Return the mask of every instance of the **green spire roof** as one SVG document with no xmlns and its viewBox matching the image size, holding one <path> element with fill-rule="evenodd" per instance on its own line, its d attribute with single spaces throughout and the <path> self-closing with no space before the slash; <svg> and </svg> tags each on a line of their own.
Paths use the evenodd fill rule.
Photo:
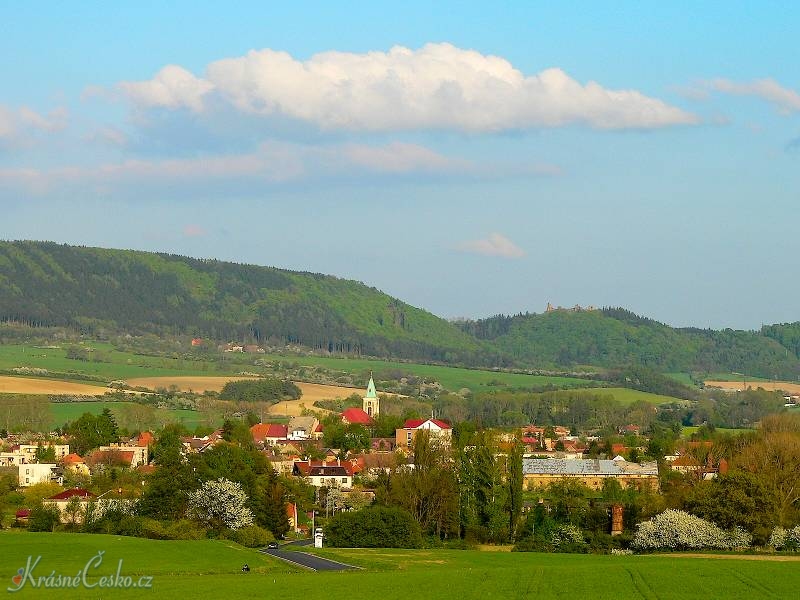
<svg viewBox="0 0 800 600">
<path fill-rule="evenodd" d="M 369 380 L 365 398 L 377 398 L 376 388 L 371 374 Z"/>
</svg>

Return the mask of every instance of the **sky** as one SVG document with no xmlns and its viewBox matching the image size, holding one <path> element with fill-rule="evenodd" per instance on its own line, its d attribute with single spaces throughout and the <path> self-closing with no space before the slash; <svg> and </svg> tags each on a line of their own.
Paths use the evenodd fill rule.
<svg viewBox="0 0 800 600">
<path fill-rule="evenodd" d="M 0 3 L 0 237 L 165 252 L 322 273 L 358 280 L 448 319 L 543 311 L 546 305 L 620 306 L 675 326 L 753 329 L 767 323 L 800 321 L 800 280 L 797 276 L 800 220 L 800 65 L 797 59 L 800 4 L 785 2 L 404 2 L 209 3 L 195 2 Z"/>
</svg>

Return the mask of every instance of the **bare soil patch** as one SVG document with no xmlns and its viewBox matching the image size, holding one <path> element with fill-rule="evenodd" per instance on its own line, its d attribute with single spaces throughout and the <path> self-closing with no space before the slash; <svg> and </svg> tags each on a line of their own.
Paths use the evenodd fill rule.
<svg viewBox="0 0 800 600">
<path fill-rule="evenodd" d="M 93 396 L 102 395 L 112 390 L 102 386 L 61 381 L 53 379 L 42 379 L 6 376 L 0 376 L 0 393 L 29 394 L 70 395 L 76 395 Z"/>
</svg>

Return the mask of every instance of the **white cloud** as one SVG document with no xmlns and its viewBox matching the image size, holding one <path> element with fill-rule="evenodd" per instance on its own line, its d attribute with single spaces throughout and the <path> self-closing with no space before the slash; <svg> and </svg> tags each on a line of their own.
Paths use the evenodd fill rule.
<svg viewBox="0 0 800 600">
<path fill-rule="evenodd" d="M 497 232 L 489 234 L 488 238 L 468 241 L 463 243 L 458 246 L 459 250 L 472 253 L 489 256 L 496 256 L 506 258 L 520 258 L 526 255 L 524 251 L 507 237 Z"/>
<path fill-rule="evenodd" d="M 150 81 L 118 83 L 118 89 L 140 108 L 187 109 L 197 113 L 210 113 L 219 101 L 246 114 L 286 117 L 313 124 L 323 130 L 384 131 L 441 129 L 469 132 L 488 132 L 564 126 L 577 123 L 600 129 L 654 128 L 698 123 L 698 117 L 635 90 L 610 90 L 593 81 L 581 84 L 556 67 L 527 77 L 504 58 L 442 44 L 428 44 L 415 51 L 398 45 L 387 52 L 349 53 L 332 51 L 316 54 L 306 61 L 298 61 L 287 53 L 266 49 L 210 63 L 202 79 L 175 64 L 165 67 Z"/>
<path fill-rule="evenodd" d="M 195 111 L 201 110 L 203 103 L 203 98 L 214 86 L 209 82 L 198 78 L 188 71 L 179 66 L 173 65 L 167 65 L 160 70 L 152 80 L 140 82 L 123 82 L 118 85 L 121 91 L 135 103 L 146 108 L 153 107 L 181 108 L 185 107 Z"/>
<path fill-rule="evenodd" d="M 0 104 L 0 142 L 18 142 L 25 143 L 30 136 L 39 133 L 50 133 L 59 131 L 66 127 L 68 114 L 65 108 L 56 108 L 45 115 L 37 112 L 26 106 L 22 106 L 15 109 Z"/>
<path fill-rule="evenodd" d="M 393 142 L 384 145 L 344 144 L 315 146 L 271 141 L 261 144 L 255 152 L 231 155 L 155 160 L 129 160 L 90 167 L 62 167 L 45 170 L 25 168 L 0 169 L 0 185 L 21 187 L 36 193 L 44 193 L 53 188 L 74 185 L 88 185 L 107 190 L 109 186 L 132 185 L 139 187 L 150 185 L 169 185 L 176 189 L 192 190 L 215 183 L 233 187 L 266 185 L 308 180 L 323 180 L 370 176 L 453 176 L 482 178 L 499 176 L 504 173 L 502 166 L 478 165 L 467 160 L 450 158 L 425 147 L 413 144 Z M 510 172 L 514 175 L 557 175 L 557 168 L 549 165 L 532 165 L 526 169 L 515 166 Z"/>
<path fill-rule="evenodd" d="M 758 97 L 772 104 L 783 114 L 790 114 L 794 112 L 800 112 L 800 94 L 796 91 L 782 86 L 773 79 L 768 78 L 744 82 L 738 82 L 727 79 L 720 78 L 698 83 L 699 91 L 697 95 L 701 95 L 703 90 L 709 90 L 730 95 Z"/>
</svg>

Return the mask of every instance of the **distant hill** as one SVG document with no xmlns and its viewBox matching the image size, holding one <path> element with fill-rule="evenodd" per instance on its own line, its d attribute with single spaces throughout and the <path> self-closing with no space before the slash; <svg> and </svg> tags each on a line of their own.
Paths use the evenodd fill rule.
<svg viewBox="0 0 800 600">
<path fill-rule="evenodd" d="M 797 379 L 800 375 L 800 323 L 766 326 L 760 332 L 677 329 L 619 308 L 592 310 L 556 310 L 540 314 L 523 314 L 452 323 L 360 283 L 324 275 L 157 253 L 80 247 L 44 242 L 0 242 L 0 322 L 15 321 L 34 326 L 64 326 L 92 335 L 101 331 L 199 336 L 222 341 L 238 341 L 277 345 L 292 344 L 335 352 L 477 366 L 511 366 L 566 369 L 581 365 L 610 367 L 641 366 L 660 371 L 737 372 L 768 378 Z"/>
<path fill-rule="evenodd" d="M 539 314 L 500 315 L 486 319 L 459 323 L 462 330 L 482 340 L 491 342 L 501 353 L 508 354 L 517 362 L 541 365 L 593 365 L 611 367 L 622 365 L 641 365 L 662 371 L 725 372 L 740 372 L 767 378 L 796 379 L 800 374 L 800 363 L 797 352 L 800 348 L 800 324 L 766 327 L 760 332 L 737 331 L 728 329 L 719 331 L 690 328 L 674 328 L 620 308 L 607 308 L 598 310 L 581 310 L 561 309 Z"/>
<path fill-rule="evenodd" d="M 36 326 L 70 326 L 90 333 L 99 330 L 195 335 L 220 340 L 248 340 L 260 343 L 289 343 L 342 352 L 446 362 L 481 363 L 491 359 L 493 351 L 481 349 L 484 344 L 443 319 L 358 282 L 323 275 L 148 252 L 91 248 L 28 241 L 24 242 L 0 242 L 0 321 L 14 320 Z"/>
</svg>

